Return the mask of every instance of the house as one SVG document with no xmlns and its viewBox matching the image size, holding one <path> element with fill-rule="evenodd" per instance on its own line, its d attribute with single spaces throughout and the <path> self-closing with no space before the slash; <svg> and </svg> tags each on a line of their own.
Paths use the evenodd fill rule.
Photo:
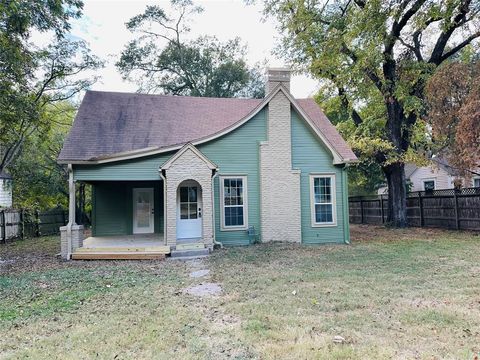
<svg viewBox="0 0 480 360">
<path fill-rule="evenodd" d="M 62 229 L 62 257 L 88 258 L 85 254 L 89 248 L 97 256 L 109 246 L 125 245 L 143 253 L 150 249 L 172 254 L 187 249 L 211 249 L 216 245 L 247 245 L 257 241 L 278 241 L 311 244 L 349 242 L 347 179 L 347 164 L 357 160 L 354 154 L 317 105 L 313 99 L 294 99 L 290 93 L 290 71 L 286 69 L 269 69 L 265 99 L 205 98 L 87 91 L 72 128 L 58 159 L 60 163 L 69 165 L 70 207 L 69 224 Z M 92 237 L 83 240 L 83 228 L 75 223 L 75 182 L 85 182 L 93 186 Z"/>
<path fill-rule="evenodd" d="M 480 175 L 473 174 L 471 178 L 460 177 L 457 170 L 453 167 L 449 165 L 445 159 L 433 158 L 430 165 L 420 167 L 412 163 L 405 164 L 405 176 L 409 185 L 409 191 L 429 191 L 447 189 L 453 189 L 456 184 L 466 188 L 471 187 L 480 187 Z M 385 186 L 378 189 L 378 194 L 383 194 L 387 193 L 387 189 Z"/>
<path fill-rule="evenodd" d="M 6 172 L 1 170 L 0 175 L 0 208 L 5 207 L 3 208 L 7 208 L 12 207 L 12 177 Z"/>
</svg>

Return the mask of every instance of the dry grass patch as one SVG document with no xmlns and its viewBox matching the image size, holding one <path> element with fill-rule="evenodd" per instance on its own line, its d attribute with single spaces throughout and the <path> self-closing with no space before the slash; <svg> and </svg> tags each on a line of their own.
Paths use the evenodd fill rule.
<svg viewBox="0 0 480 360">
<path fill-rule="evenodd" d="M 63 262 L 52 257 L 58 250 L 58 238 L 49 238 L 0 247 L 0 320 L 0 331 L 8 336 L 0 337 L 0 358 L 111 358 L 220 359 L 227 358 L 248 359 L 303 358 L 307 359 L 410 358 L 428 359 L 437 358 L 473 359 L 480 351 L 480 283 L 479 260 L 480 238 L 476 234 L 419 229 L 395 230 L 376 227 L 355 226 L 352 230 L 352 246 L 304 246 L 281 244 L 266 244 L 216 251 L 209 259 L 191 263 L 173 261 Z M 222 285 L 222 293 L 213 297 L 196 297 L 185 293 L 185 289 L 202 283 L 214 283 Z M 207 277 L 193 278 L 188 275 L 198 269 L 210 269 Z M 343 336 L 343 343 L 333 343 L 334 336 Z"/>
</svg>

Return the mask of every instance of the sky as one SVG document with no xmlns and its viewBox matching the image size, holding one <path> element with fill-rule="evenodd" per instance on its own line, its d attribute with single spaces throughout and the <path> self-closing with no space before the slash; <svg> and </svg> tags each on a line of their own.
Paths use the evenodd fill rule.
<svg viewBox="0 0 480 360">
<path fill-rule="evenodd" d="M 130 18 L 143 12 L 146 6 L 150 4 L 156 4 L 166 9 L 170 8 L 169 1 L 121 0 L 85 0 L 83 18 L 73 21 L 72 35 L 88 42 L 93 53 L 106 61 L 105 69 L 99 70 L 97 74 L 101 76 L 101 80 L 92 86 L 93 90 L 133 92 L 137 90 L 137 85 L 123 80 L 114 65 L 126 43 L 134 37 L 126 28 L 125 24 Z M 191 29 L 190 37 L 196 37 L 202 35 L 213 35 L 223 41 L 239 36 L 248 46 L 246 61 L 252 65 L 267 59 L 268 66 L 277 67 L 286 65 L 284 61 L 274 56 L 272 52 L 275 46 L 279 41 L 279 36 L 273 19 L 263 19 L 261 3 L 254 5 L 246 5 L 243 0 L 206 0 L 194 2 L 204 8 L 204 12 L 192 18 L 190 25 Z M 291 91 L 294 96 L 299 98 L 312 96 L 317 88 L 317 81 L 302 75 L 293 75 L 291 83 Z"/>
</svg>

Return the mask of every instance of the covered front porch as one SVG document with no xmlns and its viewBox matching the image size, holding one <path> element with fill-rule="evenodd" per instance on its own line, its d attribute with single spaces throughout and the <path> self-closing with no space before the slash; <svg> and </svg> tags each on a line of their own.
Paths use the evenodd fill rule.
<svg viewBox="0 0 480 360">
<path fill-rule="evenodd" d="M 69 223 L 62 231 L 62 257 L 69 259 L 103 259 L 109 258 L 116 259 L 136 258 L 155 258 L 183 250 L 200 249 L 210 251 L 214 246 L 212 177 L 216 174 L 216 167 L 189 143 L 157 169 L 157 179 L 128 179 L 108 179 L 107 173 L 100 174 L 92 170 L 75 173 L 74 169 L 70 169 L 70 208 Z M 85 239 L 83 235 L 84 229 L 75 223 L 75 183 L 81 181 L 92 186 L 92 209 L 91 236 Z"/>
</svg>

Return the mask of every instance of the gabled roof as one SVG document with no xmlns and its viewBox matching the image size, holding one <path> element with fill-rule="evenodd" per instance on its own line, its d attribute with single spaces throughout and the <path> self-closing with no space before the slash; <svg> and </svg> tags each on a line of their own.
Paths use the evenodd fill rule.
<svg viewBox="0 0 480 360">
<path fill-rule="evenodd" d="M 78 112 L 71 130 L 58 159 L 62 163 L 99 163 L 149 155 L 172 150 L 176 150 L 188 143 L 197 145 L 228 133 L 247 121 L 260 111 L 278 91 L 283 91 L 300 114 L 311 126 L 332 152 L 336 163 L 356 161 L 355 155 L 323 113 L 313 99 L 294 99 L 283 86 L 279 85 L 264 99 L 245 99 L 194 97 L 91 91 L 87 91 Z"/>
<path fill-rule="evenodd" d="M 200 159 L 205 163 L 207 167 L 213 170 L 218 168 L 218 166 L 210 160 L 200 151 L 194 146 L 190 143 L 189 143 L 184 146 L 178 151 L 168 160 L 162 165 L 161 164 L 160 169 L 165 170 L 169 169 L 175 162 L 178 159 L 188 150 L 191 151 Z"/>
</svg>

